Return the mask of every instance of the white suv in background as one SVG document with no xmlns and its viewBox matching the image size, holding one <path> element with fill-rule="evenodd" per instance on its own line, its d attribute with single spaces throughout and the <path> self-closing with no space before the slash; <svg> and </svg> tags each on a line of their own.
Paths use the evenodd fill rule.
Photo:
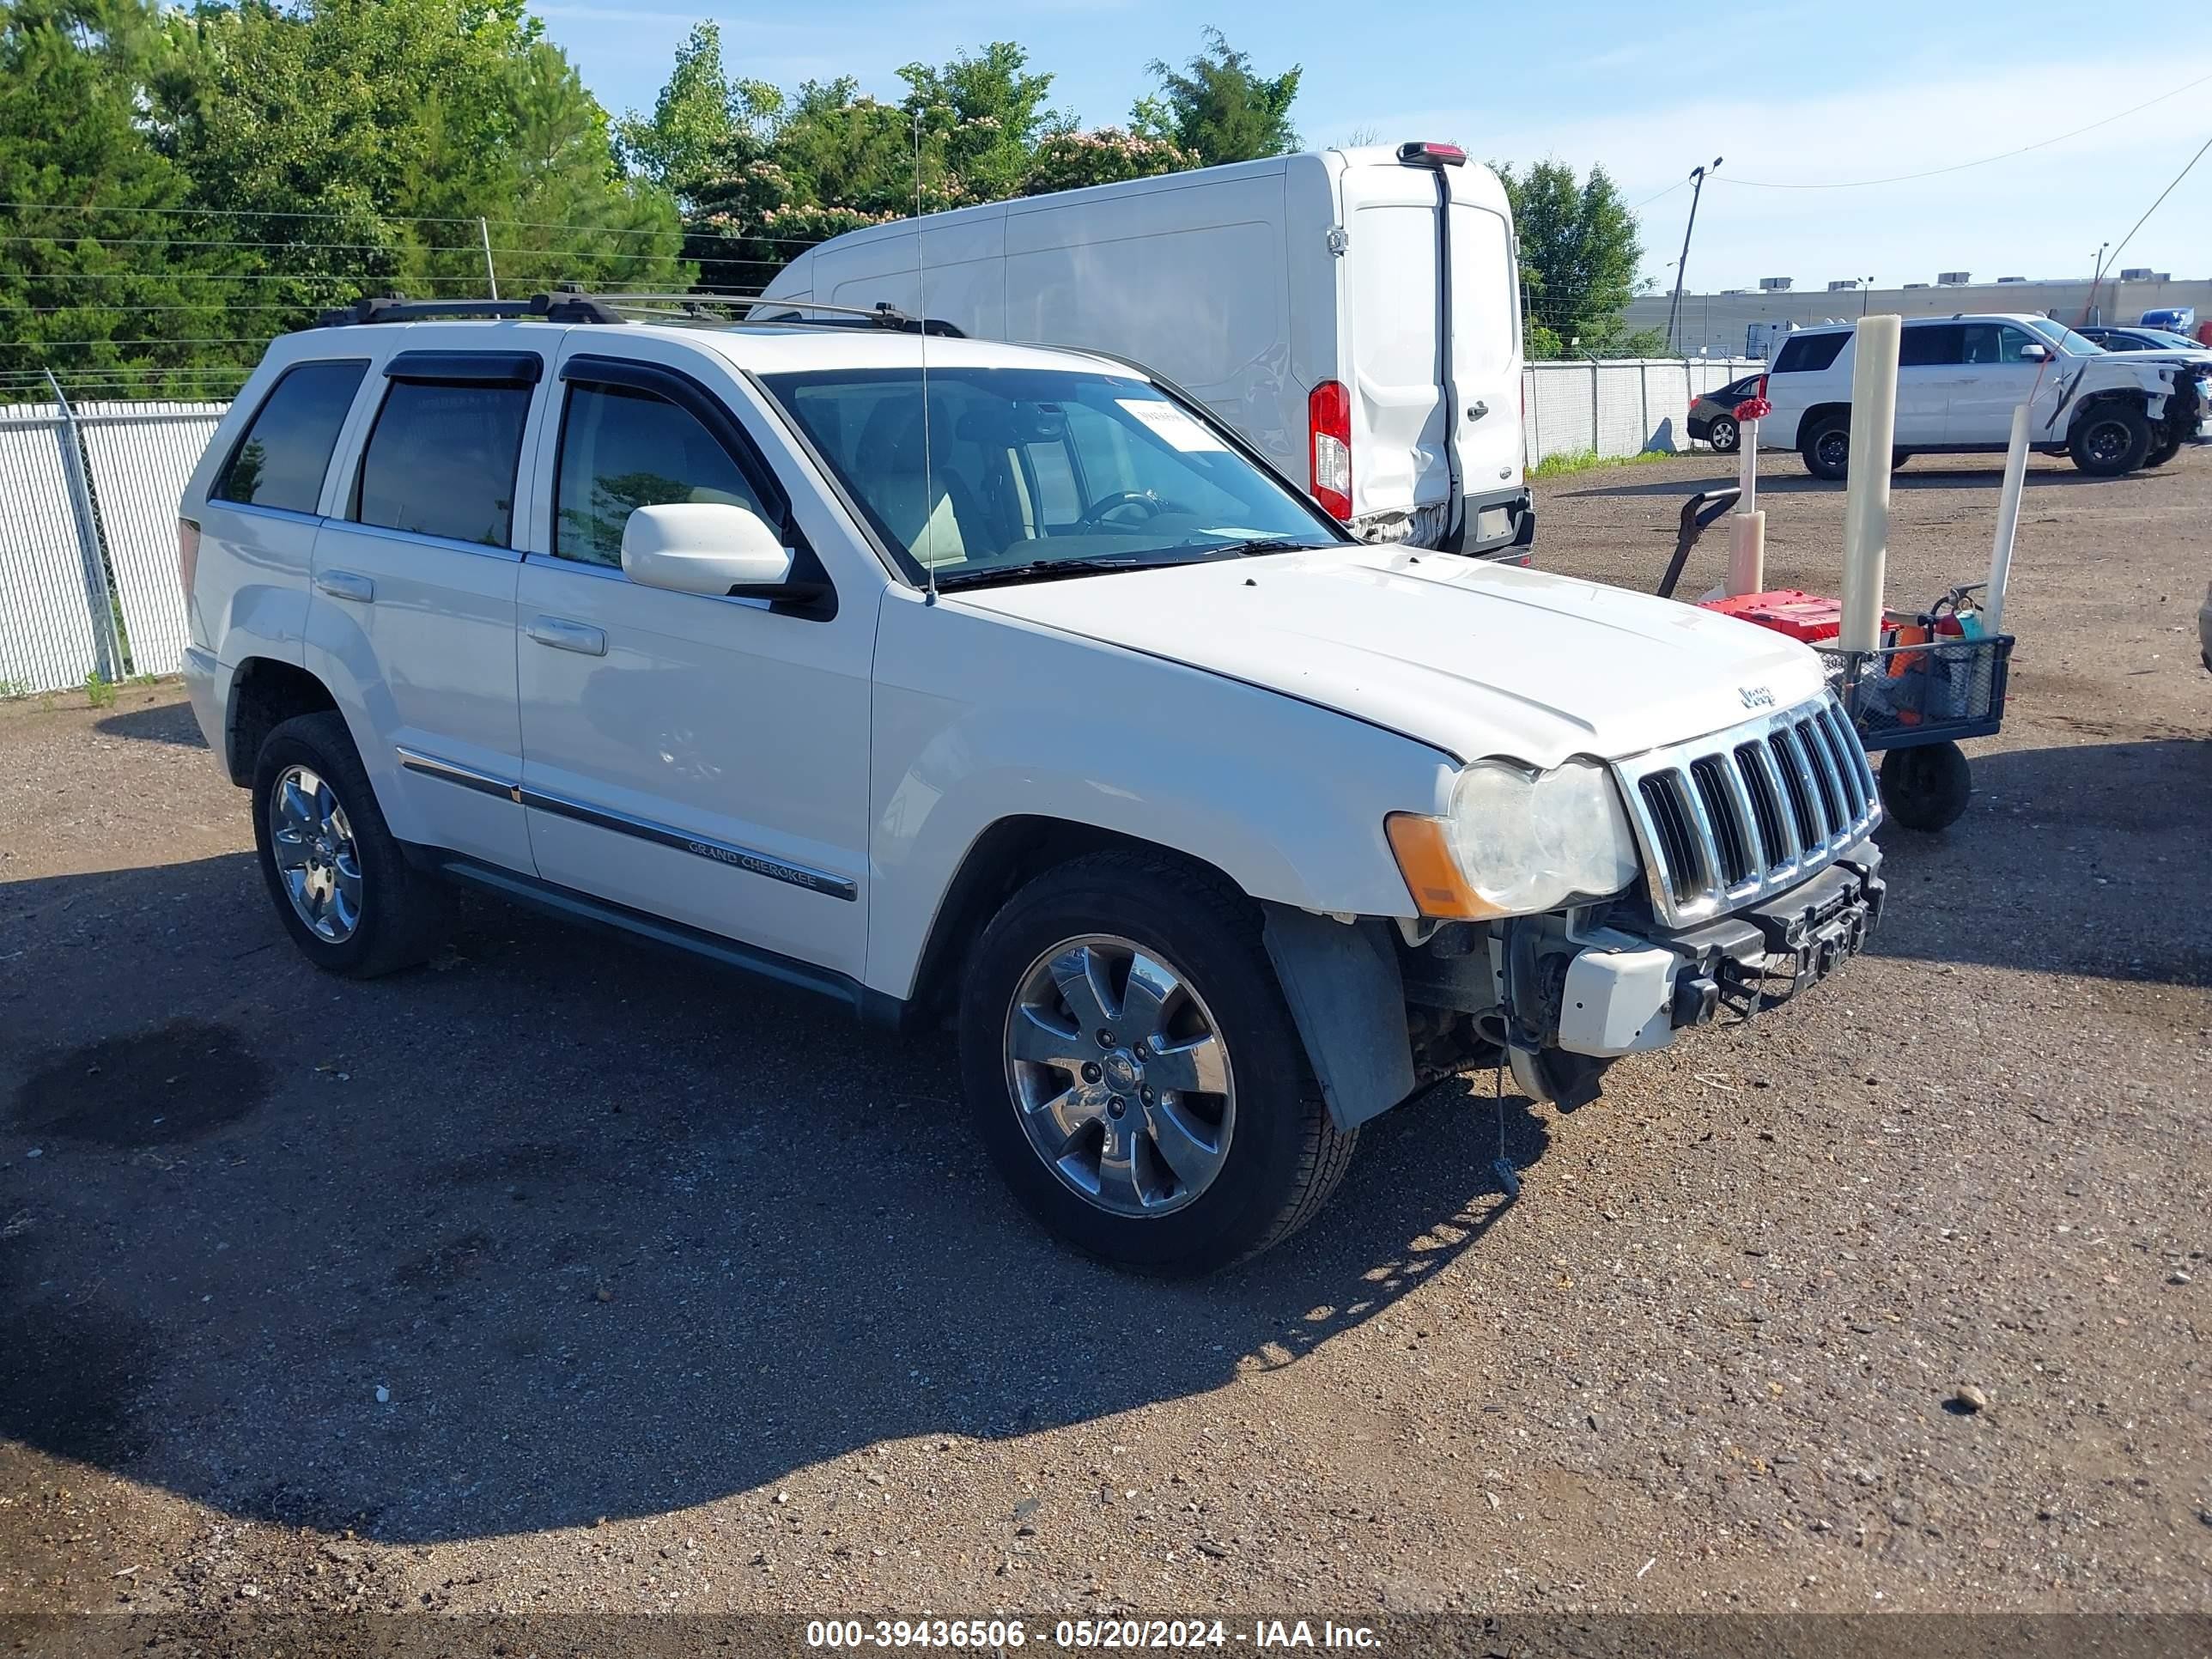
<svg viewBox="0 0 2212 1659">
<path fill-rule="evenodd" d="M 2014 409 L 2030 402 L 2030 442 L 2038 452 L 2069 454 L 2082 471 L 2107 477 L 2165 464 L 2186 443 L 2212 441 L 2212 366 L 2111 353 L 2048 318 L 2036 315 L 1965 315 L 1905 320 L 1900 342 L 1893 465 L 1915 454 L 2002 451 L 2008 443 Z M 1799 451 L 1809 472 L 1836 481 L 1846 476 L 1856 327 L 1843 325 L 1798 330 L 1787 336 L 1767 375 L 1771 415 L 1760 423 L 1763 441 Z"/>
<path fill-rule="evenodd" d="M 1818 981 L 1861 946 L 1881 902 L 1876 781 L 1811 651 L 1765 629 L 1640 594 L 1464 557 L 1359 543 L 1199 402 L 1113 359 L 921 334 L 894 313 L 878 326 L 640 325 L 575 296 L 477 307 L 369 302 L 351 320 L 278 339 L 222 422 L 182 499 L 191 703 L 220 764 L 251 796 L 260 864 L 282 924 L 319 967 L 361 977 L 418 963 L 434 945 L 448 878 L 830 996 L 888 1025 L 952 1023 L 978 1135 L 1016 1193 L 1060 1235 L 1116 1263 L 1199 1271 L 1260 1250 L 1309 1218 L 1341 1176 L 1359 1126 L 1432 1079 L 1477 1064 L 1508 1064 L 1528 1095 L 1578 1104 L 1614 1060 Z"/>
</svg>

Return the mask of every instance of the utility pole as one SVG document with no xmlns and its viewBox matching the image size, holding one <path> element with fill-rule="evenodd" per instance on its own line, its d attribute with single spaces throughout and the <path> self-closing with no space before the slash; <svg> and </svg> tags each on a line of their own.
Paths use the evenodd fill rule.
<svg viewBox="0 0 2212 1659">
<path fill-rule="evenodd" d="M 1862 278 L 1862 319 L 1867 313 L 1872 285 L 1875 279 L 1872 274 Z"/>
<path fill-rule="evenodd" d="M 1669 351 L 1676 348 L 1676 327 L 1682 293 L 1686 260 L 1704 179 L 1709 171 L 1717 170 L 1723 158 L 1717 155 L 1709 166 L 1699 166 L 1688 175 L 1693 184 L 1693 195 L 1680 258 L 1676 264 L 1676 280 L 1670 311 L 1668 335 Z"/>
</svg>

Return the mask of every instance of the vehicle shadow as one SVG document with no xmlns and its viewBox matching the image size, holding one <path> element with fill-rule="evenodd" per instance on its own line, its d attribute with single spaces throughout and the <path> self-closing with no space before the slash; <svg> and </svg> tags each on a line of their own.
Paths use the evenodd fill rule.
<svg viewBox="0 0 2212 1659">
<path fill-rule="evenodd" d="M 2212 739 L 2175 737 L 1978 751 L 1971 756 L 1974 795 L 1965 815 L 1947 830 L 1924 835 L 1891 823 L 1880 833 L 1890 893 L 1871 950 L 1876 955 L 2192 987 L 2212 986 L 2212 914 L 2202 893 L 2206 824 L 2212 822 Z M 1993 902 L 1993 896 L 2033 893 L 2033 907 Z"/>
<path fill-rule="evenodd" d="M 95 722 L 95 728 L 100 734 L 204 750 L 207 746 L 188 702 L 173 701 L 110 714 Z"/>
<path fill-rule="evenodd" d="M 1196 1284 L 1122 1276 L 1064 1251 L 1012 1210 L 963 1116 L 947 1037 L 902 1044 L 864 1033 L 833 1006 L 490 905 L 465 904 L 451 951 L 429 968 L 362 985 L 318 975 L 283 939 L 249 854 L 0 888 L 0 920 L 24 954 L 0 966 L 0 1024 L 23 1035 L 0 1062 L 0 1436 L 175 1491 L 231 1515 L 410 1543 L 526 1531 L 672 1510 L 769 1485 L 840 1453 L 895 1442 L 1017 1437 L 1218 1389 L 1247 1370 L 1288 1365 L 1419 1290 L 1509 1209 L 1489 1170 L 1501 1139 L 1523 1167 L 1547 1152 L 1546 1124 L 1524 1099 L 1452 1083 L 1370 1126 L 1345 1188 L 1314 1226 L 1256 1262 Z M 124 959 L 135 964 L 128 998 L 102 993 Z M 185 949 L 161 930 L 195 917 Z"/>
</svg>

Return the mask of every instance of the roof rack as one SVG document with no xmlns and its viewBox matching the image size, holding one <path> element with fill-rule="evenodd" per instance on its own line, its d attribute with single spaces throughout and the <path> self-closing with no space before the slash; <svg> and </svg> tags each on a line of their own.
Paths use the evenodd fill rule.
<svg viewBox="0 0 2212 1659">
<path fill-rule="evenodd" d="M 617 324 L 624 319 L 604 303 L 574 289 L 564 289 L 557 295 L 537 294 L 526 300 L 503 301 L 490 299 L 410 300 L 399 297 L 364 297 L 349 307 L 327 309 L 318 316 L 318 327 L 455 319 L 532 319 L 564 323 Z"/>
<path fill-rule="evenodd" d="M 800 299 L 728 291 L 694 290 L 661 294 L 628 293 L 598 296 L 596 303 L 634 309 L 672 308 L 684 319 L 726 323 L 728 319 L 709 316 L 715 310 L 768 308 L 827 314 L 811 323 L 799 317 L 746 317 L 738 320 L 750 325 L 831 326 L 871 326 L 899 331 L 958 338 L 966 337 L 962 331 L 944 319 L 918 319 L 884 301 L 864 307 Z"/>
<path fill-rule="evenodd" d="M 726 326 L 746 325 L 869 327 L 957 338 L 966 337 L 959 328 L 940 319 L 916 319 L 884 302 L 864 308 L 801 299 L 706 290 L 592 295 L 576 285 L 564 284 L 552 294 L 540 293 L 521 300 L 473 299 L 411 300 L 397 296 L 362 298 L 349 307 L 326 309 L 318 316 L 318 327 L 465 319 L 527 319 L 568 324 L 617 325 L 629 320 L 626 312 L 657 319 Z M 733 318 L 714 313 L 734 310 L 748 313 L 764 307 L 795 313 L 830 313 L 811 320 L 799 316 Z"/>
</svg>

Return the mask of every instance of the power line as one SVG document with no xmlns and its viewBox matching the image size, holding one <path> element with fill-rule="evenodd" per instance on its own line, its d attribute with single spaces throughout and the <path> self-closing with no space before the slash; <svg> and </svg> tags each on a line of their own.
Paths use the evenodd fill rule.
<svg viewBox="0 0 2212 1659">
<path fill-rule="evenodd" d="M 1981 167 L 2055 145 L 2124 118 L 2212 82 L 2212 75 L 2206 75 L 2131 107 L 2069 131 L 1994 155 L 1920 172 L 1871 179 L 1811 183 L 1766 181 L 1723 174 L 1718 176 L 1719 182 L 1747 187 L 1791 190 L 1821 190 L 1869 187 L 1916 180 Z"/>
<path fill-rule="evenodd" d="M 2107 265 L 2116 266 L 2121 253 L 2135 234 L 2193 168 L 2209 150 L 2212 150 L 2212 138 L 2208 138 L 2180 171 L 2119 241 L 2111 256 Z"/>
</svg>

